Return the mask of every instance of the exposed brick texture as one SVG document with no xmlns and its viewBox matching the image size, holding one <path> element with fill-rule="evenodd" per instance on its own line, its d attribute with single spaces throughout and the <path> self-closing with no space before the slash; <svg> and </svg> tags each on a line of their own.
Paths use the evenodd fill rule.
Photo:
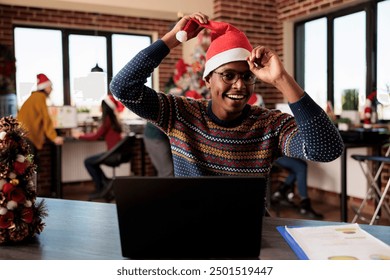
<svg viewBox="0 0 390 280">
<path fill-rule="evenodd" d="M 253 45 L 265 45 L 274 49 L 283 60 L 283 22 L 288 21 L 295 21 L 314 14 L 324 14 L 328 12 L 361 2 L 361 0 L 264 0 L 260 1 L 250 0 L 214 0 L 214 20 L 230 22 L 245 32 Z M 0 42 L 13 48 L 13 24 L 18 23 L 24 23 L 34 25 L 53 27 L 65 27 L 96 30 L 115 30 L 119 32 L 128 32 L 129 30 L 140 31 L 157 32 L 159 38 L 170 29 L 172 22 L 154 18 L 143 18 L 91 13 L 84 12 L 34 8 L 4 5 L 0 5 Z M 180 47 L 173 51 L 163 62 L 159 69 L 161 90 L 172 74 L 176 61 L 181 57 L 182 51 Z M 283 96 L 276 90 L 262 83 L 257 86 L 256 90 L 262 94 L 267 107 L 272 108 L 279 102 L 283 102 Z M 45 189 L 50 182 L 45 176 L 46 172 L 39 175 L 41 188 Z M 50 152 L 44 150 L 42 154 L 50 156 Z M 388 178 L 389 172 L 383 175 Z M 148 169 L 147 173 L 154 172 Z M 49 164 L 49 160 L 43 164 Z"/>
<path fill-rule="evenodd" d="M 360 0 L 265 0 L 261 1 L 247 0 L 214 0 L 214 19 L 217 20 L 230 22 L 245 32 L 253 45 L 265 45 L 274 49 L 283 60 L 283 22 L 296 20 L 314 13 L 322 13 L 342 7 L 360 2 Z M 139 18 L 105 14 L 101 14 L 73 11 L 33 8 L 16 6 L 0 5 L 0 42 L 6 45 L 13 46 L 13 24 L 22 22 L 26 24 L 54 27 L 64 26 L 74 28 L 98 30 L 115 30 L 119 32 L 138 31 L 157 32 L 159 37 L 169 30 L 172 22 L 153 18 Z M 171 75 L 175 63 L 181 55 L 181 48 L 179 47 L 172 52 L 163 62 L 160 67 L 160 87 L 162 90 Z M 256 90 L 262 94 L 267 107 L 274 107 L 275 103 L 282 102 L 283 98 L 281 94 L 267 85 L 259 84 Z"/>
</svg>

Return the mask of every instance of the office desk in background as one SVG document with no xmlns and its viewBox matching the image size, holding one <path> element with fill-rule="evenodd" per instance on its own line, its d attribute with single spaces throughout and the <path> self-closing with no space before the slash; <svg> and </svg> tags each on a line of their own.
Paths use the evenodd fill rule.
<svg viewBox="0 0 390 280">
<path fill-rule="evenodd" d="M 32 242 L 0 246 L 0 259 L 31 260 L 41 259 L 46 260 L 122 260 L 119 231 L 115 204 L 45 198 L 49 216 L 44 221 L 46 225 L 42 233 L 33 238 Z M 266 260 L 296 260 L 296 256 L 275 227 L 284 225 L 295 226 L 327 225 L 340 223 L 334 222 L 328 222 L 265 217 L 264 221 L 261 254 L 260 258 Z M 362 225 L 362 228 L 386 243 L 390 245 L 390 227 Z"/>
<path fill-rule="evenodd" d="M 66 137 L 63 146 L 52 145 L 52 158 L 54 171 L 51 175 L 51 191 L 52 197 L 61 198 L 63 197 L 62 185 L 65 183 L 70 183 L 87 181 L 91 181 L 91 178 L 84 165 L 84 160 L 89 156 L 97 154 L 106 151 L 106 144 L 104 140 L 88 141 L 75 139 L 71 137 Z M 132 173 L 139 176 L 144 176 L 150 173 L 149 169 L 153 168 L 153 167 L 146 158 L 147 156 L 143 140 L 143 135 L 139 134 L 136 137 L 135 147 L 128 147 L 133 150 L 134 155 L 130 162 L 121 164 L 120 166 L 116 168 L 116 176 L 130 176 Z M 102 165 L 102 169 L 109 178 L 113 175 L 113 171 L 111 167 Z"/>
<path fill-rule="evenodd" d="M 344 149 L 342 155 L 337 159 L 331 162 L 316 162 L 308 161 L 308 171 L 307 182 L 309 186 L 331 193 L 337 193 L 339 198 L 340 222 L 350 222 L 352 217 L 348 217 L 348 197 L 350 196 L 355 198 L 362 199 L 366 196 L 368 184 L 367 180 L 359 165 L 359 163 L 351 157 L 352 154 L 371 155 L 380 153 L 383 144 L 388 140 L 389 136 L 386 130 L 369 130 L 358 129 L 347 131 L 340 131 L 344 144 Z"/>
<path fill-rule="evenodd" d="M 340 206 L 340 219 L 343 223 L 348 221 L 348 206 L 347 183 L 347 150 L 350 149 L 362 147 L 372 148 L 372 155 L 381 155 L 381 149 L 384 143 L 388 142 L 390 134 L 386 130 L 382 129 L 375 129 L 371 130 L 363 129 L 356 129 L 351 131 L 339 131 L 342 137 L 344 142 L 344 151 L 341 157 L 341 183 Z M 355 172 L 362 172 L 360 169 Z M 361 183 L 367 183 L 366 181 Z"/>
</svg>

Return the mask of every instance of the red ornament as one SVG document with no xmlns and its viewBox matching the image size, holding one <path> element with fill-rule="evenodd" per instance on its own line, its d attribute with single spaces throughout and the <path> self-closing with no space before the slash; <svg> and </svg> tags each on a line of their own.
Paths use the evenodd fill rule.
<svg viewBox="0 0 390 280">
<path fill-rule="evenodd" d="M 3 190 L 2 190 L 5 195 L 7 195 L 11 192 L 12 192 L 15 187 L 13 184 L 9 183 L 5 183 L 3 186 Z"/>
<path fill-rule="evenodd" d="M 12 200 L 20 204 L 24 203 L 26 200 L 26 198 L 24 192 L 21 188 L 16 187 L 9 195 L 9 200 Z"/>
<path fill-rule="evenodd" d="M 26 172 L 25 171 L 28 166 L 27 162 L 23 162 L 15 161 L 14 164 L 14 169 L 16 174 L 18 175 L 22 175 Z"/>
<path fill-rule="evenodd" d="M 14 217 L 14 213 L 12 211 L 8 211 L 5 215 L 0 215 L 0 228 L 5 229 L 6 229 L 12 226 L 13 224 Z"/>
<path fill-rule="evenodd" d="M 31 223 L 33 219 L 33 214 L 34 216 L 33 210 L 30 206 L 29 208 L 24 208 L 21 213 L 21 218 L 24 222 L 29 223 Z"/>
</svg>

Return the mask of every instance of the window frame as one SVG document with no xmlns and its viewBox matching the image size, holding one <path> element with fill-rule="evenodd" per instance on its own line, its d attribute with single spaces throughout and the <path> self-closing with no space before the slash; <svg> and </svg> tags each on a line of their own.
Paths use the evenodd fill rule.
<svg viewBox="0 0 390 280">
<path fill-rule="evenodd" d="M 70 73 L 69 62 L 69 35 L 79 35 L 102 36 L 106 38 L 107 42 L 106 56 L 107 58 L 107 87 L 109 87 L 109 84 L 113 76 L 113 69 L 112 62 L 113 64 L 112 45 L 112 35 L 118 35 L 141 36 L 149 37 L 151 45 L 153 42 L 153 36 L 151 32 L 147 31 L 127 32 L 98 30 L 88 29 L 66 28 L 61 28 L 49 26 L 42 26 L 23 24 L 16 24 L 12 26 L 14 31 L 16 27 L 17 28 L 23 28 L 40 29 L 53 30 L 60 31 L 62 35 L 62 58 L 63 80 L 63 105 L 71 105 Z M 152 74 L 151 80 L 152 86 L 154 83 L 154 77 Z M 15 52 L 16 45 L 15 38 L 14 41 L 14 50 Z M 91 65 L 91 69 L 92 67 L 95 65 Z M 106 89 L 109 91 L 109 88 Z"/>
<path fill-rule="evenodd" d="M 334 90 L 333 85 L 334 77 L 334 73 L 333 69 L 334 65 L 334 21 L 336 18 L 363 11 L 366 13 L 366 71 L 366 91 L 365 96 L 368 96 L 376 87 L 377 74 L 376 69 L 376 55 L 377 51 L 376 46 L 377 32 L 377 28 L 376 24 L 377 20 L 377 3 L 385 0 L 376 0 L 363 3 L 330 13 L 325 13 L 300 21 L 294 22 L 294 71 L 297 82 L 305 89 L 304 76 L 304 62 L 305 52 L 304 45 L 305 35 L 302 30 L 305 23 L 321 18 L 327 18 L 327 71 L 328 75 L 327 80 L 327 99 L 334 105 Z"/>
</svg>

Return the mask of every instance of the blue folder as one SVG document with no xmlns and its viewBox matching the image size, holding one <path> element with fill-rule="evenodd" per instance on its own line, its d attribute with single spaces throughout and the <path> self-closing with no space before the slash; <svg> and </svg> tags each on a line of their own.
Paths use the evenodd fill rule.
<svg viewBox="0 0 390 280">
<path fill-rule="evenodd" d="M 303 250 L 296 242 L 292 236 L 286 231 L 286 226 L 277 226 L 276 228 L 297 256 L 300 260 L 309 260 L 309 259 Z"/>
</svg>

